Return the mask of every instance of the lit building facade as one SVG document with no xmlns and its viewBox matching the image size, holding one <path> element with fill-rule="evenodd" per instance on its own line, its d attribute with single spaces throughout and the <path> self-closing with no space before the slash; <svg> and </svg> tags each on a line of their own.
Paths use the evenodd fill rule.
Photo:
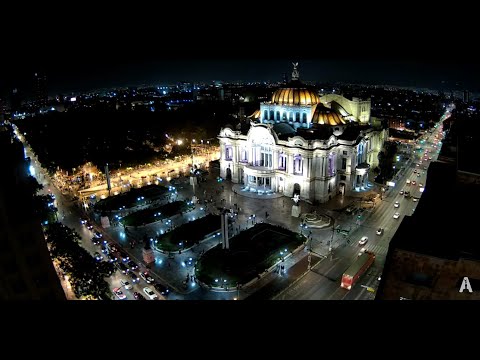
<svg viewBox="0 0 480 360">
<path fill-rule="evenodd" d="M 271 101 L 263 103 L 250 119 L 250 124 L 245 128 L 222 128 L 219 137 L 221 151 L 220 168 L 222 177 L 243 185 L 243 191 L 255 192 L 259 194 L 282 193 L 290 197 L 298 193 L 302 199 L 314 202 L 325 202 L 338 194 L 346 195 L 351 191 L 367 189 L 368 185 L 368 175 L 371 168 L 378 165 L 378 154 L 382 147 L 386 136 L 385 130 L 377 130 L 369 125 L 370 115 L 370 101 L 349 100 L 340 96 L 320 98 L 315 90 L 307 87 L 300 82 L 295 63 L 291 82 L 274 92 Z M 354 104 L 355 110 L 343 108 L 342 104 Z"/>
</svg>

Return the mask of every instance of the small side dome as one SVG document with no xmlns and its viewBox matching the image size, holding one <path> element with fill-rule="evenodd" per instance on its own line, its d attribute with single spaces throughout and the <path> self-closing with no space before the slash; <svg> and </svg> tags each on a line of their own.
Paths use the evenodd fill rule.
<svg viewBox="0 0 480 360">
<path fill-rule="evenodd" d="M 333 126 L 346 124 L 346 122 L 342 115 L 336 111 L 332 109 L 327 108 L 321 104 L 317 104 L 316 108 L 312 117 L 312 123 L 322 125 L 328 125 Z"/>
</svg>

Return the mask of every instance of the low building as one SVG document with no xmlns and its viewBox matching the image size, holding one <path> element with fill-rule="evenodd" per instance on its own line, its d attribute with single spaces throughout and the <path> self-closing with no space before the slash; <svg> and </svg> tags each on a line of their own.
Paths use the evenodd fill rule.
<svg viewBox="0 0 480 360">
<path fill-rule="evenodd" d="M 24 159 L 24 153 L 22 144 L 13 138 L 11 128 L 0 126 L 0 151 L 5 154 L 10 154 L 4 158 L 2 166 L 2 174 L 0 181 L 0 299 L 7 300 L 66 300 L 65 296 L 51 259 L 43 233 L 39 218 L 33 213 L 32 204 L 32 196 L 27 189 L 27 163 Z"/>
</svg>

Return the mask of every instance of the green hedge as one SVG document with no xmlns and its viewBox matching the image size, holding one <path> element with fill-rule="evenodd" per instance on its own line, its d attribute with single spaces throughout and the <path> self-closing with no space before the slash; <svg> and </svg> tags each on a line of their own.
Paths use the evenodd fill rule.
<svg viewBox="0 0 480 360">
<path fill-rule="evenodd" d="M 208 285 L 217 286 L 226 285 L 233 288 L 237 283 L 242 284 L 246 283 L 273 265 L 284 256 L 290 253 L 304 242 L 305 238 L 298 234 L 287 229 L 269 224 L 261 223 L 249 229 L 230 239 L 230 250 L 223 250 L 221 244 L 206 252 L 196 265 L 196 274 L 200 281 Z M 218 282 L 214 281 L 218 278 Z"/>
<path fill-rule="evenodd" d="M 160 199 L 169 192 L 168 188 L 160 185 L 156 185 L 152 184 L 141 188 L 134 188 L 127 192 L 117 195 L 108 197 L 97 202 L 94 207 L 95 211 L 117 211 L 121 208 L 125 207 L 127 209 L 139 205 L 143 205 L 150 201 L 154 201 Z M 145 198 L 141 200 L 137 199 L 141 197 Z"/>
<path fill-rule="evenodd" d="M 195 243 L 203 240 L 205 236 L 220 229 L 221 225 L 220 216 L 210 214 L 206 216 L 184 224 L 175 229 L 157 237 L 156 247 L 165 251 L 175 251 L 182 250 L 189 247 Z M 178 244 L 182 242 L 182 246 Z"/>
<path fill-rule="evenodd" d="M 176 201 L 158 207 L 137 211 L 122 218 L 121 221 L 125 226 L 139 226 L 151 223 L 165 219 L 180 213 L 189 211 L 194 209 L 196 207 L 194 205 L 190 205 L 183 201 Z"/>
</svg>

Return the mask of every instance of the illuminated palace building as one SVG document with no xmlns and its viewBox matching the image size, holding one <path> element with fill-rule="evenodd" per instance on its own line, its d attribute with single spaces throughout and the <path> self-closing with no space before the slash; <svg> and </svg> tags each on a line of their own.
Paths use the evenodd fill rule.
<svg viewBox="0 0 480 360">
<path fill-rule="evenodd" d="M 357 98 L 350 100 L 338 94 L 328 94 L 321 96 L 314 90 L 303 84 L 299 79 L 298 64 L 294 64 L 292 79 L 288 84 L 274 92 L 270 101 L 260 104 L 260 109 L 250 116 L 250 123 L 232 128 L 228 127 L 222 128 L 219 136 L 221 151 L 220 167 L 222 177 L 242 185 L 241 190 L 268 197 L 269 194 L 282 193 L 286 196 L 300 195 L 301 199 L 313 202 L 325 202 L 338 194 L 346 195 L 352 191 L 360 191 L 369 188 L 368 177 L 370 169 L 378 165 L 378 154 L 382 147 L 387 131 L 370 125 L 370 99 L 363 101 Z"/>
</svg>

